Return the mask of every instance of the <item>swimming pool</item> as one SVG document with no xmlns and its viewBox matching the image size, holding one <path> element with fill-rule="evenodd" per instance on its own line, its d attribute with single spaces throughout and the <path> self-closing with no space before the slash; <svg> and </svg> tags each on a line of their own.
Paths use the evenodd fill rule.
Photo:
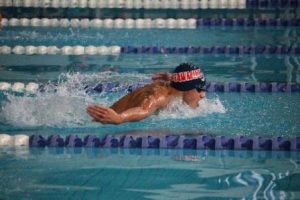
<svg viewBox="0 0 300 200">
<path fill-rule="evenodd" d="M 13 85 L 0 90 L 0 134 L 16 135 L 40 135 L 46 138 L 51 135 L 59 135 L 64 138 L 71 134 L 82 138 L 88 135 L 94 135 L 98 137 L 126 135 L 141 136 L 184 135 L 189 136 L 208 135 L 213 137 L 226 136 L 232 137 L 241 136 L 253 138 L 259 136 L 269 138 L 281 136 L 285 138 L 299 136 L 300 96 L 298 85 L 300 81 L 299 21 L 294 15 L 284 16 L 287 10 L 296 13 L 298 4 L 293 1 L 280 1 L 285 9 L 277 10 L 268 4 L 257 4 L 247 0 L 246 8 L 240 9 L 179 9 L 166 9 L 164 13 L 157 9 L 81 8 L 56 9 L 52 8 L 35 8 L 19 7 L 2 7 L 1 10 L 8 19 L 0 32 L 0 82 Z M 299 153 L 294 151 L 214 150 L 209 149 L 119 148 L 55 147 L 37 148 L 2 146 L 0 150 L 0 199 L 7 199 L 92 199 L 96 198 L 111 199 L 279 199 L 297 199 L 299 195 Z M 181 62 L 190 62 L 200 65 L 210 83 L 222 83 L 221 91 L 210 90 L 198 109 L 193 111 L 179 101 L 175 101 L 167 108 L 143 121 L 118 125 L 104 125 L 92 123 L 85 111 L 86 106 L 92 103 L 110 105 L 120 97 L 135 88 L 151 81 L 151 74 L 160 71 L 170 71 Z M 223 89 L 231 83 L 242 84 L 246 82 L 252 84 L 269 83 L 297 85 L 295 91 L 263 92 L 244 91 L 232 92 Z M 26 87 L 31 81 L 40 87 L 34 91 L 13 83 L 24 83 Z M 164 20 L 168 18 L 193 20 L 185 21 Z M 96 16 L 110 20 L 92 21 Z M 153 18 L 149 27 L 146 20 L 136 20 Z M 132 17 L 134 21 L 116 19 Z M 256 20 L 247 20 L 253 16 Z M 200 19 L 194 21 L 195 16 Z"/>
</svg>

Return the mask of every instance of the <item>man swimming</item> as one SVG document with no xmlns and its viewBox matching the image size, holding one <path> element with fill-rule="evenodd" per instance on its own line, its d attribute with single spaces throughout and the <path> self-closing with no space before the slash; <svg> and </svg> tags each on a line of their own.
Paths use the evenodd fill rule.
<svg viewBox="0 0 300 200">
<path fill-rule="evenodd" d="M 175 98 L 182 98 L 182 100 L 192 108 L 198 107 L 198 102 L 205 97 L 205 78 L 200 68 L 191 64 L 183 63 L 176 67 L 173 73 L 164 72 L 155 74 L 153 77 L 154 82 L 132 92 L 121 98 L 110 107 L 106 107 L 101 105 L 89 105 L 87 108 L 87 113 L 92 117 L 94 122 L 99 122 L 103 124 L 119 124 L 127 122 L 139 121 L 148 117 L 155 112 L 165 107 Z"/>
</svg>

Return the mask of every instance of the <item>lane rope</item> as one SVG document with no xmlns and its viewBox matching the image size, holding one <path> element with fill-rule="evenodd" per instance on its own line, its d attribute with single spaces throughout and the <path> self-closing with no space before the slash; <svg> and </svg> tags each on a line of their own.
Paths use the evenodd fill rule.
<svg viewBox="0 0 300 200">
<path fill-rule="evenodd" d="M 178 135 L 150 136 L 152 135 L 139 136 L 121 135 L 123 136 L 106 135 L 102 137 L 98 137 L 97 135 L 85 135 L 83 138 L 77 135 L 67 135 L 65 138 L 59 135 L 51 135 L 47 137 L 40 135 L 19 135 L 11 136 L 7 134 L 0 134 L 0 147 L 15 146 L 44 147 L 84 147 L 107 148 L 163 148 L 178 149 L 200 149 L 223 150 L 245 150 L 290 151 L 300 151 L 300 137 L 298 136 L 289 137 L 275 136 L 271 137 L 255 136 L 221 136 L 199 135 L 192 136 Z"/>
<path fill-rule="evenodd" d="M 5 7 L 23 7 L 46 8 L 110 8 L 108 9 L 115 8 L 123 9 L 121 8 L 130 9 L 244 9 L 247 7 L 252 6 L 253 3 L 251 1 L 241 0 L 203 0 L 199 2 L 198 0 L 166 0 L 162 1 L 158 0 L 112 0 L 105 1 L 91 0 L 71 0 L 42 0 L 44 1 L 36 0 L 4 0 L 0 5 L 0 6 Z"/>
<path fill-rule="evenodd" d="M 127 18 L 125 19 L 121 18 L 113 19 L 109 18 L 103 19 L 94 18 L 96 19 L 81 18 L 83 19 L 75 18 L 70 19 L 64 18 L 12 18 L 8 19 L 4 17 L 1 22 L 2 26 L 7 27 L 68 27 L 93 28 L 120 29 L 124 28 L 129 29 L 151 29 L 155 28 L 164 29 L 193 29 L 207 27 L 211 26 L 234 27 L 290 27 L 294 26 L 296 27 L 300 26 L 300 19 L 268 18 L 264 19 L 260 18 L 204 18 L 197 19 L 193 18 L 186 18 L 188 19 L 180 18 L 176 19 L 172 18 L 162 19 L 164 18 L 157 18 L 153 19 L 147 18 L 141 18 L 135 19 Z"/>
<path fill-rule="evenodd" d="M 90 0 L 37 0 L 2 0 L 0 3 L 0 7 L 11 7 L 38 8 L 102 8 L 106 8 L 113 9 L 111 8 L 126 9 L 184 9 L 182 10 L 191 9 L 242 9 L 279 8 L 295 8 L 299 7 L 299 1 L 295 0 L 272 1 L 268 0 L 200 0 L 202 1 L 194 0 L 165 0 L 163 1 L 157 0 L 111 0 L 106 1 Z"/>
<path fill-rule="evenodd" d="M 65 55 L 119 55 L 120 53 L 129 54 L 201 54 L 224 55 L 262 55 L 260 54 L 269 55 L 300 55 L 300 46 L 295 45 L 291 46 L 283 45 L 255 45 L 247 46 L 243 45 L 235 46 L 226 45 L 200 46 L 171 47 L 159 46 L 142 46 L 138 47 L 134 46 L 92 46 L 94 45 L 84 46 L 79 45 L 73 46 L 65 46 L 61 47 L 53 46 L 46 46 L 42 45 L 38 46 L 29 45 L 25 46 L 20 45 L 12 46 L 3 45 L 5 46 L 0 46 L 0 54 L 37 55 L 43 55 L 47 54 L 54 55 L 58 54 Z"/>
<path fill-rule="evenodd" d="M 265 92 L 274 93 L 278 92 L 287 93 L 293 93 L 300 92 L 300 83 L 278 82 L 260 82 L 256 83 L 244 82 L 207 82 L 205 87 L 206 91 L 211 92 L 247 92 L 254 93 Z M 148 82 L 141 82 L 130 84 L 122 84 L 118 82 L 102 82 L 104 83 L 99 83 L 92 85 L 86 85 L 85 89 L 87 93 L 115 92 L 131 92 L 139 88 L 144 86 Z M 45 84 L 39 84 L 34 82 L 30 82 L 26 84 L 21 82 L 10 83 L 8 82 L 0 82 L 0 91 L 9 91 L 19 93 L 29 93 L 33 94 L 39 91 L 44 91 Z"/>
</svg>

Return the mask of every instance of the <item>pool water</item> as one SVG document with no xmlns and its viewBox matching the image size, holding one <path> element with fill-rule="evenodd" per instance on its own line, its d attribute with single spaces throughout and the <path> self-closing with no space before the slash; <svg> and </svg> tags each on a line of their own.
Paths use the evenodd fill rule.
<svg viewBox="0 0 300 200">
<path fill-rule="evenodd" d="M 69 149 L 59 148 L 39 149 L 33 148 L 29 149 L 0 149 L 1 199 L 33 199 L 37 197 L 41 199 L 138 199 L 178 199 L 182 200 L 191 199 L 276 199 L 297 199 L 299 195 L 299 154 L 287 152 L 210 151 L 182 150 L 136 149 L 107 149 L 73 148 Z"/>
<path fill-rule="evenodd" d="M 106 80 L 112 77 L 116 80 L 119 78 L 123 84 L 141 79 L 146 75 L 123 74 L 113 73 L 107 77 L 107 73 L 98 73 L 100 74 L 86 75 L 82 76 L 78 74 L 68 76 L 70 81 L 62 82 L 59 86 L 54 86 L 46 92 L 41 92 L 34 95 L 16 95 L 15 93 L 7 92 L 1 94 L 1 130 L 14 134 L 29 133 L 33 131 L 36 133 L 49 134 L 59 131 L 60 134 L 81 133 L 96 133 L 100 135 L 111 134 L 119 134 L 129 132 L 151 132 L 155 131 L 173 134 L 182 134 L 186 133 L 195 134 L 204 133 L 214 135 L 244 135 L 253 136 L 257 135 L 274 136 L 282 135 L 287 136 L 299 135 L 300 104 L 299 106 L 300 93 L 292 93 L 288 94 L 284 93 L 208 93 L 207 98 L 200 102 L 199 108 L 195 110 L 191 109 L 186 105 L 180 101 L 176 100 L 166 108 L 160 111 L 159 113 L 139 122 L 127 123 L 116 126 L 114 125 L 102 125 L 98 123 L 92 123 L 90 118 L 86 113 L 85 109 L 88 104 L 100 104 L 109 106 L 119 98 L 128 92 L 117 92 L 87 93 L 83 85 L 90 81 L 91 83 L 101 77 Z M 129 77 L 126 81 L 122 80 L 125 77 Z"/>
<path fill-rule="evenodd" d="M 1 31 L 0 37 L 1 39 L 0 45 L 4 44 L 9 46 L 20 45 L 32 45 L 36 46 L 40 45 L 44 45 L 48 46 L 53 45 L 61 46 L 68 45 L 81 45 L 85 46 L 92 45 L 98 46 L 102 45 L 137 46 L 166 46 L 170 47 L 193 46 L 210 46 L 217 45 L 221 46 L 226 45 L 236 46 L 241 45 L 299 45 L 299 27 L 291 27 L 287 28 L 283 27 L 257 27 L 253 28 L 245 27 L 212 27 L 187 30 L 173 29 L 119 29 L 98 29 L 90 28 L 86 29 L 78 28 L 64 28 L 56 27 L 54 32 L 52 28 L 45 28 L 41 27 L 37 28 L 31 27 L 8 27 Z"/>
<path fill-rule="evenodd" d="M 150 83 L 152 74 L 161 71 L 172 71 L 179 63 L 190 62 L 200 66 L 209 82 L 245 82 L 256 83 L 265 82 L 300 83 L 300 58 L 299 54 L 207 54 L 169 54 L 161 52 L 157 54 L 141 53 L 122 53 L 118 55 L 38 55 L 0 54 L 0 82 L 36 82 L 43 88 L 34 94 L 24 92 L 0 91 L 0 134 L 39 134 L 45 137 L 56 133 L 64 137 L 70 134 L 76 134 L 82 137 L 89 134 L 94 134 L 98 136 L 127 134 L 142 135 L 177 134 L 201 134 L 235 136 L 240 135 L 253 136 L 300 136 L 300 93 L 279 92 L 275 93 L 229 93 L 207 92 L 207 98 L 201 101 L 198 109 L 192 110 L 180 100 L 175 100 L 166 108 L 156 114 L 142 121 L 117 125 L 104 125 L 92 122 L 85 109 L 87 105 L 94 104 L 110 105 L 128 92 L 125 88 L 130 84 L 143 83 Z M 0 147 L 0 199 L 168 199 L 298 199 L 300 195 L 299 152 L 271 151 L 216 151 L 169 149 L 69 148 L 32 148 L 20 147 L 14 148 Z M 214 26 L 195 29 L 115 29 L 95 28 L 3 27 L 0 31 L 0 46 L 54 45 L 58 47 L 80 45 L 108 45 L 145 47 L 233 46 L 271 46 L 284 45 L 290 47 L 299 46 L 299 27 L 233 27 Z M 288 14 L 284 9 L 230 10 L 207 9 L 202 12 L 197 11 L 174 11 L 160 14 L 154 10 L 142 11 L 146 15 L 153 12 L 151 16 L 164 17 L 189 17 L 244 17 L 248 16 L 273 17 L 291 16 L 297 11 L 292 9 Z M 7 8 L 0 10 L 7 13 L 6 17 L 25 17 L 32 16 L 51 17 L 55 16 L 71 18 L 85 16 L 84 10 L 68 8 L 66 12 L 51 13 L 56 9 L 37 10 L 29 8 Z M 141 17 L 138 10 L 126 11 L 104 9 L 100 16 L 122 17 L 126 16 Z M 98 83 L 119 83 L 115 92 L 92 92 L 87 89 Z"/>
</svg>

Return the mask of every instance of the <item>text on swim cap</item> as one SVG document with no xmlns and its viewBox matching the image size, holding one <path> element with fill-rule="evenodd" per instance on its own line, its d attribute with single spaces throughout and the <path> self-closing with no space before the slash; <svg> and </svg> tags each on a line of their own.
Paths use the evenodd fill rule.
<svg viewBox="0 0 300 200">
<path fill-rule="evenodd" d="M 204 77 L 204 76 L 200 69 L 197 69 L 195 70 L 183 72 L 175 73 L 172 74 L 172 81 L 175 82 L 182 82 L 189 81 L 197 79 L 203 79 Z"/>
</svg>

